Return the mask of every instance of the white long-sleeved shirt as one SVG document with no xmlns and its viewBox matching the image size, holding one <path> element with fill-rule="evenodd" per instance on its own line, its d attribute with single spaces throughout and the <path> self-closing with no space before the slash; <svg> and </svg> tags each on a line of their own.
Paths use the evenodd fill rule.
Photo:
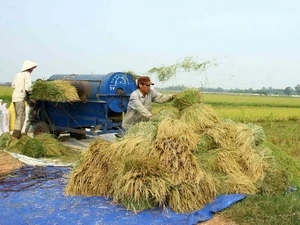
<svg viewBox="0 0 300 225">
<path fill-rule="evenodd" d="M 12 83 L 12 88 L 14 88 L 12 96 L 12 102 L 17 102 L 24 101 L 26 96 L 26 92 L 24 91 L 30 91 L 31 89 L 32 82 L 31 81 L 31 74 L 27 71 L 23 71 L 25 72 L 20 72 L 16 74 L 14 81 Z"/>
<path fill-rule="evenodd" d="M 149 93 L 144 96 L 143 95 L 140 91 L 139 89 L 138 89 L 133 92 L 130 96 L 129 102 L 127 107 L 127 111 L 123 119 L 122 126 L 124 129 L 128 129 L 131 125 L 133 125 L 138 122 L 144 121 L 148 121 L 151 116 L 152 116 L 151 109 L 152 102 L 163 103 L 171 101 L 173 98 L 171 94 L 165 95 L 162 94 L 158 92 L 153 89 L 150 89 Z"/>
</svg>

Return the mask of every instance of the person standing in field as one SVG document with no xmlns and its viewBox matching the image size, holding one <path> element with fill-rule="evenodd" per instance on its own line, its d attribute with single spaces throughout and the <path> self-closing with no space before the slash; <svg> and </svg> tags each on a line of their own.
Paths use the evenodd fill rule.
<svg viewBox="0 0 300 225">
<path fill-rule="evenodd" d="M 17 73 L 11 86 L 13 87 L 12 102 L 13 102 L 16 116 L 15 126 L 12 135 L 13 137 L 18 139 L 21 137 L 21 133 L 22 129 L 25 119 L 26 112 L 25 109 L 25 104 L 26 92 L 30 92 L 31 90 L 32 83 L 31 78 L 31 74 L 38 64 L 34 62 L 27 60 L 25 60 L 22 67 L 21 72 Z"/>
<path fill-rule="evenodd" d="M 153 89 L 151 89 L 151 85 L 155 85 L 153 84 L 148 76 L 142 76 L 137 79 L 137 90 L 131 93 L 127 109 L 122 122 L 122 127 L 125 131 L 131 126 L 139 122 L 146 121 L 150 119 L 152 115 L 151 110 L 152 106 L 152 102 L 163 103 L 168 102 L 174 99 L 174 96 L 170 94 L 164 95 L 158 92 Z M 125 134 L 120 133 L 115 135 L 118 137 L 121 137 Z"/>
</svg>

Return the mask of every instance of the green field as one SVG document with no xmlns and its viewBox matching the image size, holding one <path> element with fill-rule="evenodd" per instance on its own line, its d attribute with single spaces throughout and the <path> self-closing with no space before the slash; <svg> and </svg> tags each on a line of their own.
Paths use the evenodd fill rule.
<svg viewBox="0 0 300 225">
<path fill-rule="evenodd" d="M 0 99 L 1 99 L 9 105 L 11 101 L 11 98 L 13 90 L 11 87 L 5 86 L 0 86 Z"/>
</svg>

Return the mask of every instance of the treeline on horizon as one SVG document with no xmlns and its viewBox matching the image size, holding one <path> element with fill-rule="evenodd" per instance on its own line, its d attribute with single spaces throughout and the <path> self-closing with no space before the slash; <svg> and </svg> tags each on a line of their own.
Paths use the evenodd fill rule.
<svg viewBox="0 0 300 225">
<path fill-rule="evenodd" d="M 254 88 L 242 89 L 237 88 L 231 89 L 226 89 L 219 87 L 218 88 L 200 87 L 200 91 L 201 90 L 205 92 L 226 93 L 241 93 L 241 94 L 245 93 L 249 94 L 268 95 L 300 95 L 300 86 L 298 83 L 294 88 L 290 87 L 286 87 L 285 89 L 279 89 L 270 87 L 268 88 L 263 87 L 262 89 L 252 89 Z M 165 91 L 180 91 L 190 88 L 183 85 L 177 85 L 175 86 L 170 86 L 163 88 L 155 88 L 158 90 Z"/>
<path fill-rule="evenodd" d="M 200 91 L 201 90 L 205 92 L 226 93 L 241 93 L 241 94 L 245 93 L 249 94 L 268 95 L 289 95 L 287 96 L 294 95 L 300 95 L 300 86 L 298 83 L 294 88 L 290 87 L 286 87 L 285 89 L 279 89 L 270 87 L 268 88 L 263 87 L 262 89 L 252 89 L 254 88 L 242 89 L 237 88 L 231 89 L 225 89 L 220 87 L 216 88 L 204 87 L 200 87 Z M 168 91 L 182 91 L 190 88 L 183 85 L 177 85 L 175 86 L 170 86 L 163 88 L 156 87 L 157 90 Z M 4 83 L 0 83 L 0 86 L 11 86 L 11 82 L 6 82 Z"/>
</svg>

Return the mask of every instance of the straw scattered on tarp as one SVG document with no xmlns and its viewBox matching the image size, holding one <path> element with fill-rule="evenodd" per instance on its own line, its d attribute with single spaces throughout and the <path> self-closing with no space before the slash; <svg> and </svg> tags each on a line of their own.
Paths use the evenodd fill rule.
<svg viewBox="0 0 300 225">
<path fill-rule="evenodd" d="M 23 135 L 20 139 L 16 140 L 11 138 L 11 137 L 5 142 L 6 146 L 3 147 L 7 150 L 11 152 L 20 153 L 27 156 L 35 158 L 48 157 L 52 157 L 65 156 L 71 153 L 72 150 L 67 147 L 60 142 L 51 135 L 52 134 L 43 133 L 33 138 L 26 135 Z M 1 139 L 2 141 L 2 137 L 1 135 Z"/>
</svg>

